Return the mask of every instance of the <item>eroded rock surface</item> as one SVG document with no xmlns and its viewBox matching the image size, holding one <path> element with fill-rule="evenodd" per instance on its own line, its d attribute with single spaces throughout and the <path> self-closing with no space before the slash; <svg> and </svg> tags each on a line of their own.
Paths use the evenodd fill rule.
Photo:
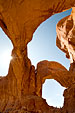
<svg viewBox="0 0 75 113">
<path fill-rule="evenodd" d="M 70 16 L 68 16 L 61 20 L 60 21 L 57 25 L 57 46 L 66 53 L 66 57 L 69 58 L 71 63 L 73 63 L 75 60 L 75 19 L 74 21 L 75 17 L 75 8 L 72 8 L 72 12 Z"/>
<path fill-rule="evenodd" d="M 31 65 L 31 61 L 28 59 L 27 54 L 27 45 L 29 41 L 31 41 L 34 32 L 41 23 L 54 14 L 60 12 L 69 8 L 74 7 L 75 3 L 75 0 L 53 0 L 55 1 L 49 0 L 4 0 L 0 0 L 0 25 L 12 42 L 13 46 L 12 54 L 13 58 L 10 63 L 9 71 L 7 76 L 5 77 L 0 78 L 0 112 L 3 113 L 62 113 L 66 113 L 66 108 L 68 100 L 67 96 L 68 94 L 71 90 L 67 89 L 66 93 L 64 94 L 66 99 L 64 107 L 62 109 L 58 109 L 47 105 L 46 101 L 45 100 L 41 98 L 41 92 L 39 92 L 39 88 L 43 89 L 41 87 L 46 78 L 53 78 L 59 82 L 62 85 L 66 87 L 70 87 L 71 84 L 71 87 L 73 82 L 74 84 L 74 77 L 72 73 L 74 73 L 75 71 L 74 66 L 75 68 L 74 62 L 75 58 L 74 45 L 75 44 L 74 33 L 75 17 L 74 15 L 75 9 L 73 8 L 72 14 L 64 19 L 59 22 L 57 26 L 57 35 L 59 35 L 57 39 L 57 46 L 62 50 L 66 52 L 68 58 L 70 58 L 72 62 L 71 67 L 69 72 L 60 64 L 58 63 L 45 61 L 46 65 L 44 63 L 40 70 L 39 69 L 40 64 L 39 62 L 37 70 L 36 72 L 34 66 Z M 69 104 L 67 108 L 68 109 L 67 113 L 72 113 L 71 108 L 73 112 L 74 110 L 75 112 L 73 104 L 74 103 L 73 101 L 69 111 Z M 67 25 L 67 29 L 65 34 L 64 30 Z M 58 29 L 63 25 L 62 30 Z M 61 39 L 62 36 L 62 39 L 65 39 L 63 42 Z M 67 24 L 67 22 L 69 18 L 69 22 Z M 68 24 L 70 24 L 70 27 L 68 27 Z M 65 44 L 65 40 L 68 42 L 66 43 Z M 64 34 L 64 36 L 61 35 Z M 40 86 L 38 85 L 41 84 Z"/>
<path fill-rule="evenodd" d="M 58 63 L 54 61 L 55 62 L 51 61 L 42 61 L 38 63 L 37 68 L 37 92 L 38 96 L 42 96 L 42 85 L 45 81 L 47 79 L 54 79 L 58 82 L 64 87 L 67 88 L 71 86 L 71 83 L 72 85 L 75 81 L 75 75 L 73 75 L 73 73 L 67 70 L 65 67 Z"/>
</svg>

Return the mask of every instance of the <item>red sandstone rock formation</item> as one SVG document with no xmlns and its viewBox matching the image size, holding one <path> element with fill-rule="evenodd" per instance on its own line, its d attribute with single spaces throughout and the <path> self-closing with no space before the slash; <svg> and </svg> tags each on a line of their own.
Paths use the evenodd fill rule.
<svg viewBox="0 0 75 113">
<path fill-rule="evenodd" d="M 72 85 L 75 81 L 75 77 L 72 72 L 68 71 L 65 67 L 58 63 L 54 61 L 55 62 L 49 61 L 42 61 L 38 63 L 37 68 L 37 94 L 38 96 L 42 96 L 42 85 L 45 81 L 47 79 L 54 79 L 62 85 L 63 87 L 67 88 L 71 86 L 71 83 Z"/>
<path fill-rule="evenodd" d="M 72 12 L 70 16 L 68 16 L 61 20 L 60 21 L 57 25 L 57 46 L 66 53 L 66 57 L 69 58 L 71 63 L 73 63 L 75 60 L 75 19 L 74 21 L 75 17 L 75 8 L 72 8 Z"/>
<path fill-rule="evenodd" d="M 13 46 L 12 54 L 13 58 L 11 62 L 10 63 L 9 71 L 7 76 L 0 79 L 0 109 L 1 113 L 50 113 L 72 113 L 75 111 L 74 108 L 74 102 L 75 98 L 73 98 L 69 95 L 72 88 L 72 92 L 75 87 L 74 88 L 69 86 L 71 85 L 72 86 L 72 83 L 74 83 L 74 78 L 72 72 L 75 72 L 74 69 L 75 66 L 74 63 L 75 58 L 74 53 L 74 33 L 71 31 L 74 31 L 74 25 L 75 21 L 74 12 L 75 11 L 74 7 L 71 16 L 67 17 L 59 22 L 57 26 L 57 36 L 58 34 L 57 42 L 57 46 L 61 49 L 66 52 L 67 56 L 71 59 L 73 64 L 72 64 L 70 69 L 71 73 L 66 70 L 63 66 L 58 63 L 51 62 L 45 62 L 48 63 L 47 67 L 45 66 L 41 67 L 40 70 L 44 69 L 46 70 L 43 70 L 46 75 L 43 75 L 42 71 L 41 73 L 38 66 L 37 73 L 35 73 L 35 69 L 34 66 L 32 66 L 30 61 L 27 56 L 27 45 L 29 41 L 31 41 L 34 32 L 40 24 L 52 15 L 72 7 L 75 5 L 75 0 L 53 0 L 55 1 L 49 0 L 4 0 L 0 0 L 0 25 L 12 42 Z M 45 100 L 41 98 L 41 94 L 38 89 L 41 88 L 38 83 L 41 83 L 41 86 L 48 75 L 49 78 L 53 78 L 59 82 L 64 86 L 66 87 L 70 87 L 66 92 L 64 95 L 66 100 L 65 101 L 64 107 L 61 109 L 59 109 L 48 106 Z M 67 97 L 71 98 L 72 103 L 70 109 L 69 108 L 70 104 L 69 103 L 67 104 L 68 100 L 69 101 Z M 63 40 L 64 39 L 68 42 L 69 40 L 69 47 L 67 47 L 67 45 L 64 40 L 63 42 L 62 42 L 61 37 L 61 35 Z M 42 80 L 38 79 L 39 75 L 39 71 L 40 72 L 41 76 Z M 60 73 L 62 70 L 64 78 L 64 80 Z M 52 75 L 56 73 L 55 71 L 57 71 L 56 78 Z M 42 64 L 40 63 L 37 65 L 40 66 Z M 62 26 L 61 31 L 59 28 Z M 65 35 L 63 28 L 66 32 Z M 67 22 L 69 18 L 69 22 L 67 24 Z M 70 24 L 70 27 L 68 27 L 68 24 Z M 67 25 L 67 29 L 64 28 L 66 27 Z M 64 43 L 64 44 L 61 45 L 61 43 Z M 48 70 L 48 73 L 45 72 Z M 56 67 L 55 65 L 57 65 L 57 69 Z M 73 97 L 74 97 L 74 93 L 73 93 Z M 62 36 L 63 33 L 64 36 Z M 48 74 L 51 73 L 51 75 Z M 66 72 L 66 77 L 65 75 Z"/>
</svg>

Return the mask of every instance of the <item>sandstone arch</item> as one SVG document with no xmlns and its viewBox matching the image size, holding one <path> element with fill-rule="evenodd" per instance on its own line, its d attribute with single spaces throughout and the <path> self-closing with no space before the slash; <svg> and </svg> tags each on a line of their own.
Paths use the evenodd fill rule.
<svg viewBox="0 0 75 113">
<path fill-rule="evenodd" d="M 70 87 L 73 82 L 75 82 L 75 76 L 73 76 L 72 72 L 70 72 L 63 66 L 59 63 L 58 62 L 48 61 L 42 61 L 38 63 L 37 68 L 37 94 L 38 96 L 42 96 L 42 85 L 45 81 L 47 79 L 54 79 L 58 82 L 64 87 L 66 88 Z"/>
<path fill-rule="evenodd" d="M 41 105 L 46 106 L 45 109 L 45 112 L 52 112 L 52 113 L 58 110 L 59 113 L 60 111 L 60 109 L 53 108 L 48 106 L 45 101 L 40 98 L 41 97 L 36 96 L 36 75 L 34 66 L 32 66 L 30 61 L 27 56 L 27 43 L 32 40 L 32 36 L 37 27 L 44 21 L 52 15 L 59 12 L 63 12 L 62 11 L 72 7 L 75 5 L 75 0 L 57 0 L 51 1 L 53 0 L 42 0 L 44 1 L 38 0 L 0 0 L 0 25 L 12 42 L 13 46 L 14 47 L 12 52 L 13 60 L 11 61 L 9 71 L 7 76 L 0 79 L 0 104 L 0 109 L 2 113 L 5 111 L 9 110 L 9 113 L 12 112 L 14 113 L 16 111 L 12 111 L 16 109 L 21 110 L 22 106 L 25 106 L 24 111 L 26 111 L 30 112 L 34 111 L 34 113 L 40 113 L 44 112 L 43 106 L 43 108 L 39 108 L 40 106 L 39 99 L 41 103 Z M 30 107 L 30 104 L 32 101 L 32 105 Z M 36 100 L 38 100 L 37 103 L 36 105 Z M 19 108 L 15 108 L 17 107 L 17 104 Z M 12 108 L 10 109 L 8 108 Z M 74 21 L 74 18 L 73 19 Z"/>
</svg>

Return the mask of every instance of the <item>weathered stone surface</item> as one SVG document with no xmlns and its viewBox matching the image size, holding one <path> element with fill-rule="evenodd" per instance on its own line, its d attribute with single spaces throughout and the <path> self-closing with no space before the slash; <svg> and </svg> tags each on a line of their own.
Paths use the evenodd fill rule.
<svg viewBox="0 0 75 113">
<path fill-rule="evenodd" d="M 66 112 L 70 113 L 74 113 L 75 111 L 75 83 L 73 84 L 72 84 L 69 88 L 65 90 L 64 94 L 65 102 L 64 100 L 64 105 L 63 109 L 64 113 L 68 113 Z"/>
<path fill-rule="evenodd" d="M 64 10 L 72 7 L 73 6 L 74 6 L 75 1 L 73 0 L 69 1 L 71 0 L 65 1 L 67 0 L 53 0 L 55 1 L 49 0 L 42 0 L 44 1 L 38 0 L 30 0 L 32 1 L 26 0 L 12 0 L 14 1 L 10 0 L 0 0 L 0 20 L 1 26 L 5 32 L 9 37 L 11 40 L 15 48 L 16 47 L 22 49 L 26 48 L 27 44 L 32 38 L 32 36 L 37 27 L 45 20 L 51 16 L 52 15 L 56 13 L 60 12 Z"/>
<path fill-rule="evenodd" d="M 72 8 L 72 12 L 71 15 L 66 17 L 58 22 L 56 30 L 57 30 L 57 46 L 66 53 L 66 57 L 69 58 L 71 63 L 73 63 L 75 60 L 75 19 L 74 21 L 75 17 L 75 8 Z"/>
<path fill-rule="evenodd" d="M 58 63 L 54 61 L 55 62 L 49 61 L 45 61 L 47 60 L 43 61 L 42 61 L 38 63 L 37 68 L 37 94 L 38 96 L 42 96 L 42 84 L 44 83 L 46 79 L 54 79 L 58 82 L 64 87 L 67 88 L 71 86 L 71 83 L 72 85 L 75 81 L 75 75 L 73 75 L 73 73 L 67 70 L 65 67 Z"/>
<path fill-rule="evenodd" d="M 65 19 L 60 20 L 60 21 L 57 25 L 57 45 L 60 49 L 66 53 L 66 57 L 70 59 L 70 67 L 69 72 L 73 75 L 69 77 L 71 77 L 73 76 L 74 78 L 70 78 L 69 81 L 72 79 L 73 81 L 73 83 L 68 87 L 69 88 L 65 90 L 64 95 L 65 98 L 64 101 L 63 111 L 61 112 L 68 113 L 74 113 L 75 111 L 75 8 L 74 6 L 72 9 L 72 12 L 70 16 L 63 18 Z"/>
<path fill-rule="evenodd" d="M 75 18 L 74 14 L 75 10 L 74 7 L 71 16 L 65 18 L 63 22 L 59 22 L 57 26 L 57 34 L 59 34 L 62 36 L 59 29 L 66 19 L 66 22 L 69 18 L 70 27 L 68 27 L 68 24 L 63 25 L 64 27 L 62 27 L 62 33 L 66 36 L 64 36 L 66 40 L 67 35 L 64 34 L 63 28 L 65 29 L 65 25 L 67 26 L 67 30 L 65 30 L 66 32 L 70 38 L 69 45 L 70 45 L 69 48 L 65 47 L 62 49 L 62 46 L 59 45 L 62 43 L 66 43 L 64 42 L 60 38 L 60 36 L 58 36 L 57 43 L 58 47 L 61 49 L 66 52 L 67 56 L 70 57 L 71 61 L 72 61 L 73 65 L 71 65 L 70 72 L 67 71 L 63 66 L 58 63 L 53 62 L 51 63 L 46 61 L 47 65 L 46 63 L 47 66 L 43 65 L 43 67 L 40 67 L 40 70 L 44 72 L 40 72 L 39 70 L 39 66 L 37 69 L 37 73 L 36 74 L 34 66 L 32 66 L 30 61 L 27 56 L 27 45 L 30 40 L 31 42 L 32 37 L 34 32 L 40 24 L 52 15 L 59 12 L 63 12 L 62 11 L 72 7 L 75 5 L 75 0 L 53 0 L 55 1 L 49 0 L 4 0 L 0 0 L 0 25 L 4 31 L 10 39 L 12 41 L 13 47 L 12 53 L 13 59 L 11 60 L 8 75 L 5 77 L 1 77 L 0 80 L 0 112 L 5 113 L 5 112 L 8 113 L 61 113 L 62 109 L 59 109 L 48 106 L 44 99 L 41 98 L 41 93 L 39 92 L 39 88 L 41 88 L 38 83 L 40 83 L 41 84 L 41 86 L 47 77 L 47 73 L 49 78 L 53 78 L 59 82 L 60 82 L 60 84 L 66 87 L 70 87 L 71 83 L 73 83 L 74 79 L 74 78 L 71 72 L 74 72 L 74 61 L 73 61 L 75 58 L 74 48 L 74 44 L 75 40 L 74 39 L 74 28 Z M 41 81 L 39 78 L 40 77 L 43 79 Z M 68 52 L 68 48 L 71 51 L 69 52 Z M 39 72 L 41 75 L 42 76 L 39 76 Z M 62 72 L 64 74 L 59 74 Z M 40 63 L 37 65 L 40 66 Z M 63 75 L 64 77 L 64 78 L 61 76 Z M 66 107 L 66 103 L 65 101 L 65 105 Z M 71 37 L 72 34 L 73 37 Z M 65 48 L 67 48 L 67 49 L 63 49 Z M 51 74 L 51 75 L 49 74 L 50 72 Z M 46 75 L 42 75 L 44 74 L 46 74 Z M 67 98 L 67 96 L 64 97 Z M 64 108 L 63 110 L 66 108 L 62 107 Z M 63 44 L 66 45 L 68 44 Z M 48 74 L 47 72 L 48 69 Z M 66 76 L 65 76 L 64 75 L 66 74 Z M 66 82 L 67 79 L 67 84 Z M 71 30 L 72 28 L 72 32 Z M 56 67 L 57 65 L 57 69 Z M 46 69 L 47 67 L 47 71 Z M 54 75 L 55 73 L 55 77 Z"/>
</svg>

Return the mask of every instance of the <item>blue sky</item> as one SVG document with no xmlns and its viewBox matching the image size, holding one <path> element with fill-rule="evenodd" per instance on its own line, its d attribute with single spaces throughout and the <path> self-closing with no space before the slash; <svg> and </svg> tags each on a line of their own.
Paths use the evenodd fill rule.
<svg viewBox="0 0 75 113">
<path fill-rule="evenodd" d="M 5 36 L 5 34 L 1 28 L 0 29 L 0 76 L 6 76 L 7 75 L 10 61 L 11 56 L 10 58 L 11 54 L 11 53 L 13 46 L 11 42 L 7 36 L 6 34 Z"/>
<path fill-rule="evenodd" d="M 71 10 L 69 10 L 58 14 L 56 14 L 51 17 L 44 22 L 38 27 L 33 36 L 33 40 L 28 44 L 28 56 L 31 60 L 33 65 L 34 65 L 36 66 L 38 62 L 42 61 L 42 60 L 57 61 L 61 63 L 63 65 L 68 69 L 69 69 L 69 63 L 70 63 L 68 59 L 65 57 L 65 53 L 64 53 L 57 47 L 56 46 L 56 25 L 59 20 L 68 15 L 71 13 Z"/>
<path fill-rule="evenodd" d="M 32 40 L 28 45 L 28 56 L 31 60 L 32 64 L 36 67 L 37 63 L 43 60 L 56 61 L 60 63 L 66 67 L 68 70 L 69 68 L 70 63 L 68 59 L 66 59 L 65 54 L 66 53 L 64 53 L 56 47 L 56 25 L 59 20 L 68 15 L 71 13 L 71 9 L 69 10 L 68 10 L 64 12 L 54 15 L 41 24 L 37 29 L 33 35 L 33 39 Z M 51 105 L 59 107 L 63 105 L 63 101 L 64 99 L 62 95 L 64 90 L 64 88 L 60 86 L 61 85 L 54 80 L 45 80 L 47 81 L 43 84 L 42 97 L 45 98 L 49 105 Z M 7 75 L 10 61 L 11 57 L 10 57 L 12 49 L 13 49 L 12 43 L 11 42 L 2 30 L 0 27 L 0 76 L 4 76 Z"/>
<path fill-rule="evenodd" d="M 65 57 L 65 53 L 63 53 L 60 49 L 56 47 L 56 25 L 58 22 L 60 20 L 66 16 L 70 15 L 71 11 L 71 9 L 64 12 L 57 14 L 54 15 L 41 24 L 37 29 L 34 34 L 33 37 L 32 41 L 28 44 L 28 57 L 31 59 L 33 66 L 34 64 L 36 68 L 37 63 L 43 60 L 56 61 L 60 63 L 66 67 L 68 69 L 69 69 L 70 63 L 70 61 Z M 49 80 L 46 80 L 42 87 L 43 87 L 42 93 L 42 97 L 45 98 L 48 104 L 51 105 L 59 107 L 62 107 L 63 105 L 64 100 L 63 93 L 63 92 L 65 88 L 63 87 L 58 83 L 54 80 L 53 80 L 47 79 Z"/>
</svg>

